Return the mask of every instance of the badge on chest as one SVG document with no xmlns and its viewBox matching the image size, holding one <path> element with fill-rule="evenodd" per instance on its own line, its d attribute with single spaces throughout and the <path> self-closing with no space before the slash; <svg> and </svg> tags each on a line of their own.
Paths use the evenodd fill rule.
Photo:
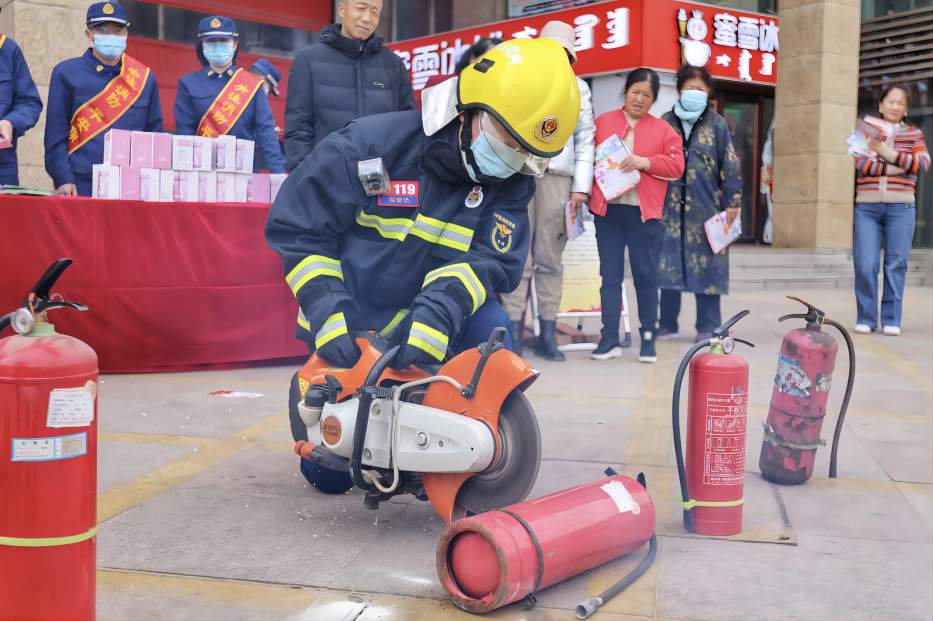
<svg viewBox="0 0 933 621">
<path fill-rule="evenodd" d="M 406 207 L 417 208 L 419 197 L 419 181 L 393 181 L 389 183 L 390 189 L 388 193 L 379 195 L 378 202 L 378 206 Z"/>
</svg>

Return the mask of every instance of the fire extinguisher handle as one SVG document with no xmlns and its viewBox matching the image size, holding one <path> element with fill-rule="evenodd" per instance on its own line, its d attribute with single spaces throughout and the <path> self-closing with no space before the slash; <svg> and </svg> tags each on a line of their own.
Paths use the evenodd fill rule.
<svg viewBox="0 0 933 621">
<path fill-rule="evenodd" d="M 734 316 L 717 328 L 713 330 L 713 334 L 717 336 L 728 336 L 733 325 L 746 316 L 751 313 L 749 310 L 744 310 Z"/>
<path fill-rule="evenodd" d="M 733 340 L 751 347 L 754 348 L 755 346 L 754 344 L 746 340 L 734 337 L 733 336 Z"/>
</svg>

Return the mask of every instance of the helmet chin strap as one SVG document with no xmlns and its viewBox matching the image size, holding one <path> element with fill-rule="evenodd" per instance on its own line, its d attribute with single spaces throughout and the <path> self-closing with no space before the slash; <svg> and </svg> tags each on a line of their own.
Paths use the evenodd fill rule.
<svg viewBox="0 0 933 621">
<path fill-rule="evenodd" d="M 475 158 L 471 148 L 472 141 L 472 116 L 474 113 L 474 109 L 467 109 L 464 113 L 464 117 L 461 129 L 460 138 L 460 148 L 464 165 L 469 175 L 473 181 L 482 184 L 499 184 L 506 180 L 501 178 L 487 175 L 481 172 Z"/>
</svg>

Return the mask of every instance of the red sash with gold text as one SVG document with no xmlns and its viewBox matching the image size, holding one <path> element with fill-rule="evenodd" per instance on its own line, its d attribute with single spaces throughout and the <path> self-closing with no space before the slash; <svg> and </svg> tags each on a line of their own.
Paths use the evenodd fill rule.
<svg viewBox="0 0 933 621">
<path fill-rule="evenodd" d="M 227 134 L 246 108 L 263 83 L 262 79 L 243 69 L 238 69 L 209 107 L 200 122 L 197 131 L 197 135 L 211 138 Z"/>
<path fill-rule="evenodd" d="M 122 67 L 120 73 L 97 95 L 77 109 L 71 120 L 68 144 L 68 154 L 72 153 L 109 127 L 135 103 L 143 91 L 151 70 L 146 66 L 124 53 L 122 59 Z"/>
<path fill-rule="evenodd" d="M 0 48 L 2 48 L 4 41 L 5 43 L 6 37 L 6 36 L 2 34 L 0 34 Z"/>
</svg>

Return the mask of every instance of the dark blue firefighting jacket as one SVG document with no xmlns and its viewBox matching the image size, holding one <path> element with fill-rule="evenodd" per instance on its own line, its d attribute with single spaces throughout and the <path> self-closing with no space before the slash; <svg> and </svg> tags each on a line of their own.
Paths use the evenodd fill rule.
<svg viewBox="0 0 933 621">
<path fill-rule="evenodd" d="M 384 114 L 358 119 L 323 140 L 287 179 L 271 209 L 265 230 L 268 244 L 283 257 L 285 276 L 300 305 L 298 337 L 316 347 L 346 332 L 346 318 L 361 316 L 364 325 L 350 326 L 354 330 L 377 330 L 388 336 L 414 305 L 433 309 L 413 324 L 408 341 L 442 359 L 448 339 L 459 332 L 461 323 L 497 292 L 512 292 L 520 282 L 530 243 L 527 206 L 535 190 L 534 177 L 516 174 L 497 185 L 472 182 L 462 164 L 457 140 L 461 124 L 459 116 L 432 136 L 425 135 L 419 110 Z M 381 157 L 391 179 L 390 194 L 368 196 L 358 175 L 358 162 Z"/>
</svg>

